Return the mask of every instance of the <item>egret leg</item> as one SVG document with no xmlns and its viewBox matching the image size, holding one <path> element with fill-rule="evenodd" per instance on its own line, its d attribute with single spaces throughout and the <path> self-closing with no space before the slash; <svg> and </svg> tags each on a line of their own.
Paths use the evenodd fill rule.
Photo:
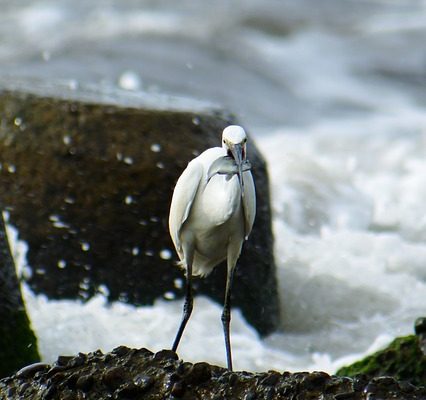
<svg viewBox="0 0 426 400">
<path fill-rule="evenodd" d="M 222 314 L 221 318 L 223 326 L 225 343 L 226 352 L 227 360 L 227 365 L 229 370 L 232 371 L 233 367 L 232 366 L 232 359 L 230 337 L 230 331 L 231 309 L 231 291 L 234 273 L 235 265 L 228 269 L 227 280 L 226 285 L 224 305 Z"/>
<path fill-rule="evenodd" d="M 186 292 L 183 310 L 183 314 L 181 322 L 176 336 L 172 348 L 172 350 L 176 352 L 178 346 L 183 333 L 187 323 L 191 315 L 193 307 L 192 281 L 192 260 L 188 264 L 186 268 Z"/>
</svg>

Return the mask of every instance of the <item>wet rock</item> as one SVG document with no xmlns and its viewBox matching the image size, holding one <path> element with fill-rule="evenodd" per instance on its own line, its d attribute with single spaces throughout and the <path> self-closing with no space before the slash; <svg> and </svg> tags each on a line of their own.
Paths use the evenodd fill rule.
<svg viewBox="0 0 426 400">
<path fill-rule="evenodd" d="M 72 356 L 59 356 L 56 362 L 57 365 L 60 366 L 67 366 L 68 364 L 73 358 Z"/>
<path fill-rule="evenodd" d="M 38 362 L 33 364 L 28 365 L 21 369 L 16 373 L 16 376 L 21 378 L 24 379 L 30 377 L 34 375 L 38 372 L 49 368 L 49 365 L 45 363 Z"/>
<path fill-rule="evenodd" d="M 212 146 L 220 146 L 221 131 L 234 120 L 215 110 L 193 105 L 180 106 L 170 102 L 159 106 L 147 105 L 135 96 L 127 98 L 100 93 L 91 96 L 79 95 L 60 87 L 53 96 L 40 95 L 44 90 L 4 90 L 0 89 L 0 205 L 9 211 L 11 224 L 18 229 L 20 239 L 28 244 L 27 260 L 33 272 L 25 277 L 33 291 L 45 294 L 51 298 L 79 298 L 85 301 L 99 292 L 105 293 L 110 301 L 117 300 L 134 304 L 151 304 L 158 298 L 178 298 L 184 295 L 184 275 L 175 265 L 177 258 L 168 231 L 168 213 L 173 189 L 179 175 L 195 155 Z M 249 155 L 257 188 L 257 218 L 249 241 L 245 243 L 236 273 L 233 305 L 240 308 L 246 319 L 262 334 L 271 333 L 278 325 L 279 313 L 271 228 L 268 179 L 264 160 L 251 141 Z M 206 294 L 222 304 L 224 296 L 226 267 L 222 266 L 206 279 L 197 280 L 194 284 L 198 293 Z"/>
<path fill-rule="evenodd" d="M 280 379 L 281 378 L 281 374 L 278 374 L 280 373 L 274 371 L 270 371 L 260 382 L 261 385 L 270 386 L 275 386 Z"/>
<path fill-rule="evenodd" d="M 24 306 L 17 277 L 15 271 L 15 265 L 10 251 L 2 213 L 3 210 L 0 205 L 0 322 L 0 378 L 16 372 L 20 368 L 34 362 L 39 361 L 36 338 L 30 327 L 29 321 Z M 33 364 L 32 367 L 27 367 L 26 373 L 33 373 L 41 364 Z M 21 374 L 25 373 L 22 369 Z"/>
<path fill-rule="evenodd" d="M 334 396 L 334 400 L 353 400 L 357 398 L 356 394 L 354 393 L 341 393 Z"/>
<path fill-rule="evenodd" d="M 420 317 L 422 318 L 418 318 L 415 322 L 415 333 L 419 340 L 419 346 L 424 356 L 426 356 L 426 317 Z"/>
<path fill-rule="evenodd" d="M 154 355 L 154 358 L 158 360 L 177 360 L 178 358 L 178 356 L 174 351 L 165 349 L 158 352 Z"/>
<path fill-rule="evenodd" d="M 182 398 L 185 392 L 185 384 L 182 382 L 175 382 L 172 387 L 171 391 L 171 395 L 177 398 Z"/>
<path fill-rule="evenodd" d="M 422 318 L 418 318 L 415 322 L 415 334 L 418 335 L 426 335 L 426 317 L 420 317 Z"/>
<path fill-rule="evenodd" d="M 211 378 L 211 370 L 209 364 L 202 362 L 194 364 L 185 377 L 185 382 L 186 382 L 191 385 L 197 384 L 201 384 L 205 382 Z"/>
<path fill-rule="evenodd" d="M 80 353 L 75 357 L 74 357 L 68 362 L 68 366 L 72 368 L 77 367 L 78 367 L 84 364 L 86 360 L 86 355 L 82 353 Z"/>
<path fill-rule="evenodd" d="M 119 367 L 114 367 L 109 369 L 104 372 L 102 379 L 104 384 L 108 387 L 112 389 L 115 389 L 125 382 L 126 378 L 126 372 L 123 367 L 117 366 Z"/>
<path fill-rule="evenodd" d="M 109 399 L 201 399 L 205 400 L 222 399 L 270 400 L 281 399 L 310 399 L 359 400 L 363 399 L 400 400 L 425 400 L 426 389 L 397 381 L 389 377 L 379 377 L 368 380 L 358 379 L 358 383 L 349 378 L 329 375 L 321 372 L 307 373 L 280 373 L 273 371 L 264 373 L 230 372 L 225 369 L 205 363 L 192 364 L 171 358 L 153 357 L 151 352 L 131 350 L 119 356 L 121 349 L 115 351 L 104 355 L 91 353 L 79 358 L 84 360 L 83 364 L 65 369 L 59 374 L 63 379 L 53 382 L 47 369 L 41 370 L 35 374 L 24 377 L 17 375 L 0 380 L 0 398 L 25 400 L 54 399 L 94 399 L 98 400 Z"/>
<path fill-rule="evenodd" d="M 323 372 L 321 372 L 315 371 L 317 372 L 313 372 L 302 379 L 302 385 L 308 390 L 313 390 L 316 388 L 322 390 L 324 385 L 326 384 L 329 378 L 329 375 Z"/>
<path fill-rule="evenodd" d="M 115 355 L 120 356 L 120 357 L 124 356 L 129 353 L 129 352 L 131 349 L 125 346 L 120 346 L 116 348 L 115 348 L 112 353 Z"/>
<path fill-rule="evenodd" d="M 136 385 L 132 382 L 124 383 L 119 389 L 118 388 L 114 394 L 114 398 L 121 399 L 131 399 L 135 398 L 141 394 L 143 392 L 140 387 Z"/>
<path fill-rule="evenodd" d="M 92 376 L 90 375 L 83 375 L 79 377 L 76 382 L 76 388 L 83 391 L 84 392 L 88 392 L 91 388 L 93 386 L 94 380 Z"/>
<path fill-rule="evenodd" d="M 135 377 L 133 381 L 135 385 L 139 388 L 140 393 L 147 392 L 145 391 L 149 390 L 154 383 L 154 379 L 151 376 L 143 374 L 140 374 Z"/>
</svg>

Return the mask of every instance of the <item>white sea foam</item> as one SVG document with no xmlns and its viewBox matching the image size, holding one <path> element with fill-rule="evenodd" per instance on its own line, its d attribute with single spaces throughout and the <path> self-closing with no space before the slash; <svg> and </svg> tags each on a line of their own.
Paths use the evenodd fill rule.
<svg viewBox="0 0 426 400">
<path fill-rule="evenodd" d="M 283 327 L 289 334 L 274 334 L 270 341 L 280 348 L 298 346 L 298 354 L 303 357 L 303 345 L 308 346 L 310 350 L 327 355 L 338 366 L 346 357 L 344 353 L 365 351 L 382 337 L 388 338 L 412 333 L 414 320 L 425 313 L 426 284 L 425 203 L 426 134 L 423 128 L 426 124 L 425 114 L 414 110 L 405 119 L 403 113 L 393 118 L 374 115 L 371 120 L 334 121 L 298 131 L 284 129 L 264 137 L 258 143 L 269 162 L 275 215 L 274 223 L 283 309 Z M 289 345 L 289 335 L 294 343 Z"/>
</svg>

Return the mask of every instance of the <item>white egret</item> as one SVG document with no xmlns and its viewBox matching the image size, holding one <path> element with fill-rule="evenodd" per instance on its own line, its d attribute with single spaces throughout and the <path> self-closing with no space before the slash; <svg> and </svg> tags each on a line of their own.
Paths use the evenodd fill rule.
<svg viewBox="0 0 426 400">
<path fill-rule="evenodd" d="M 222 317 L 228 369 L 232 371 L 232 361 L 229 328 L 230 324 L 230 308 L 231 288 L 237 260 L 241 252 L 243 241 L 248 238 L 254 222 L 256 207 L 255 189 L 249 163 L 246 159 L 246 147 L 247 137 L 243 127 L 232 125 L 224 129 L 222 137 L 222 147 L 215 147 L 207 150 L 190 162 L 178 180 L 172 198 L 169 220 L 169 230 L 182 266 L 186 269 L 186 293 L 182 320 L 172 347 L 173 352 L 177 350 L 180 340 L 193 308 L 192 275 L 206 276 L 222 261 L 227 260 L 227 275 L 225 295 Z"/>
</svg>

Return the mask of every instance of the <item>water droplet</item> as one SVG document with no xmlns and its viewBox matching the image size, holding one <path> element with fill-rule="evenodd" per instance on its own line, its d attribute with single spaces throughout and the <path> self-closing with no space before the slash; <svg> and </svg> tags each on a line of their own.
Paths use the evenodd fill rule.
<svg viewBox="0 0 426 400">
<path fill-rule="evenodd" d="M 81 242 L 81 248 L 83 251 L 87 251 L 91 248 L 90 247 L 89 243 L 85 242 Z"/>
<path fill-rule="evenodd" d="M 109 291 L 108 287 L 104 285 L 99 285 L 97 289 L 98 292 L 105 296 L 108 296 L 110 292 Z"/>
<path fill-rule="evenodd" d="M 171 292 L 172 291 L 168 291 L 164 293 L 163 297 L 168 300 L 174 300 L 176 297 L 175 293 Z"/>
<path fill-rule="evenodd" d="M 138 74 L 133 71 L 126 71 L 121 74 L 121 75 L 118 80 L 118 84 L 122 89 L 134 91 L 140 89 L 141 85 L 141 80 Z"/>
<path fill-rule="evenodd" d="M 125 204 L 127 204 L 128 205 L 133 203 L 133 197 L 131 195 L 127 195 L 129 196 L 126 196 L 125 200 Z"/>
<path fill-rule="evenodd" d="M 62 269 L 66 268 L 67 264 L 65 260 L 59 260 L 57 264 L 58 268 Z"/>
<path fill-rule="evenodd" d="M 157 153 L 161 151 L 161 147 L 160 144 L 156 143 L 152 144 L 150 148 L 151 150 L 152 151 Z"/>
<path fill-rule="evenodd" d="M 17 116 L 14 120 L 14 125 L 19 127 L 22 123 L 22 118 L 18 117 Z"/>
<path fill-rule="evenodd" d="M 168 260 L 172 258 L 172 252 L 168 249 L 164 249 L 160 251 L 160 258 L 165 259 L 163 260 Z"/>
<path fill-rule="evenodd" d="M 15 173 L 16 171 L 16 166 L 14 165 L 9 165 L 8 168 L 7 167 L 9 173 Z"/>
<path fill-rule="evenodd" d="M 9 211 L 3 211 L 2 214 L 3 214 L 3 218 L 6 223 L 9 222 L 10 215 Z"/>
<path fill-rule="evenodd" d="M 175 278 L 174 280 L 174 284 L 175 288 L 180 289 L 183 287 L 183 280 L 180 278 Z"/>
<path fill-rule="evenodd" d="M 84 278 L 82 282 L 79 283 L 79 288 L 85 291 L 87 291 L 90 287 L 90 282 L 89 278 Z"/>
<path fill-rule="evenodd" d="M 69 228 L 69 225 L 65 223 L 62 221 L 61 220 L 59 215 L 50 215 L 49 218 L 50 221 L 53 222 L 53 226 L 57 228 Z"/>
<path fill-rule="evenodd" d="M 78 88 L 78 82 L 75 80 L 71 80 L 68 82 L 68 86 L 70 90 L 77 90 Z M 71 110 L 74 111 L 76 110 Z"/>
<path fill-rule="evenodd" d="M 192 123 L 197 126 L 200 125 L 200 118 L 196 116 L 192 118 Z"/>
<path fill-rule="evenodd" d="M 89 297 L 89 293 L 86 291 L 79 291 L 79 296 L 85 299 L 88 299 Z"/>
<path fill-rule="evenodd" d="M 64 199 L 65 203 L 69 204 L 73 204 L 75 203 L 75 199 L 71 197 L 67 197 Z"/>
<path fill-rule="evenodd" d="M 71 137 L 69 135 L 65 135 L 64 137 L 63 135 L 63 143 L 66 145 L 70 145 L 71 143 Z"/>
<path fill-rule="evenodd" d="M 132 248 L 132 255 L 135 256 L 139 255 L 140 250 L 138 246 L 137 248 L 136 246 Z"/>
<path fill-rule="evenodd" d="M 130 157 L 124 157 L 124 163 L 129 164 L 127 165 L 132 165 L 133 163 L 133 159 Z"/>
</svg>

